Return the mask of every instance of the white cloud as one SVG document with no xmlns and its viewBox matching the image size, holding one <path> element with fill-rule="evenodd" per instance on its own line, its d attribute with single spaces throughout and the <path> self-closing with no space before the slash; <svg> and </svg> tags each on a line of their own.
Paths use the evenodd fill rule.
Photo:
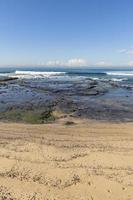
<svg viewBox="0 0 133 200">
<path fill-rule="evenodd" d="M 74 59 L 70 59 L 66 61 L 54 60 L 48 61 L 46 64 L 46 66 L 60 66 L 73 67 L 77 67 L 88 66 L 88 61 L 84 59 L 80 58 L 72 58 Z"/>
<path fill-rule="evenodd" d="M 52 60 L 50 61 L 49 61 L 45 64 L 48 66 L 61 66 L 63 63 L 61 61 L 57 60 Z"/>
<path fill-rule="evenodd" d="M 129 55 L 133 55 L 133 47 L 132 47 L 128 49 L 122 49 L 118 50 L 119 53 Z"/>
<path fill-rule="evenodd" d="M 98 66 L 110 66 L 111 64 L 112 63 L 108 63 L 102 60 L 102 61 L 97 62 L 95 65 Z"/>
<path fill-rule="evenodd" d="M 121 49 L 117 51 L 120 53 L 126 53 L 127 51 L 127 49 Z"/>
<path fill-rule="evenodd" d="M 128 66 L 133 66 L 133 61 L 129 61 L 128 64 Z"/>
<path fill-rule="evenodd" d="M 66 66 L 78 67 L 81 66 L 87 66 L 88 64 L 88 63 L 85 59 L 77 58 L 73 58 L 75 59 L 71 59 L 66 62 Z"/>
</svg>

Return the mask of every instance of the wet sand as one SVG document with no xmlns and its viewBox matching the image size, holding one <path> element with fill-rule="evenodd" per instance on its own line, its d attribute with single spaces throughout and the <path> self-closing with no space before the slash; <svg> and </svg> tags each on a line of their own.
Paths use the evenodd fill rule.
<svg viewBox="0 0 133 200">
<path fill-rule="evenodd" d="M 71 119 L 62 119 L 56 123 L 50 124 L 35 125 L 11 123 L 0 123 L 0 199 L 15 200 L 13 199 L 34 200 L 39 200 L 43 199 L 50 200 L 133 200 L 133 123 L 119 123 L 115 124 L 106 122 L 101 122 L 86 120 L 80 120 L 73 118 Z M 73 121 L 76 123 L 72 125 L 65 125 L 65 120 Z"/>
</svg>

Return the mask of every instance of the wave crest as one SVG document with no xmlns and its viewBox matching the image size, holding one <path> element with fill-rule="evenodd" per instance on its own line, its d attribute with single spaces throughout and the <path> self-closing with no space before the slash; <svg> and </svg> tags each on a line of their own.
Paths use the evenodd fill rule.
<svg viewBox="0 0 133 200">
<path fill-rule="evenodd" d="M 133 71 L 119 71 L 115 72 L 106 72 L 107 75 L 120 76 L 133 76 Z"/>
<path fill-rule="evenodd" d="M 63 72 L 43 72 L 35 71 L 37 72 L 33 71 L 15 71 L 15 76 L 16 76 L 20 78 L 46 78 L 54 76 L 64 75 L 67 73 Z"/>
</svg>

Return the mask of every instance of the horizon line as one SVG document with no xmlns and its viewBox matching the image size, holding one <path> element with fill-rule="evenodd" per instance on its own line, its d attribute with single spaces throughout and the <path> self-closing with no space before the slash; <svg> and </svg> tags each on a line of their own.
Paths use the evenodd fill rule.
<svg viewBox="0 0 133 200">
<path fill-rule="evenodd" d="M 8 65 L 0 65 L 0 68 L 4 68 L 5 67 L 9 68 L 22 67 L 37 67 L 52 68 L 116 68 L 114 67 L 118 68 L 116 67 L 121 68 L 133 68 L 133 66 L 123 65 L 114 65 L 106 66 L 102 65 L 104 66 L 100 65 L 101 66 L 97 65 L 93 65 L 79 66 L 62 66 L 64 65 L 60 66 L 61 65 L 56 66 L 44 65 L 35 65 L 31 64 L 30 66 L 30 64 L 24 65 L 7 64 Z"/>
</svg>

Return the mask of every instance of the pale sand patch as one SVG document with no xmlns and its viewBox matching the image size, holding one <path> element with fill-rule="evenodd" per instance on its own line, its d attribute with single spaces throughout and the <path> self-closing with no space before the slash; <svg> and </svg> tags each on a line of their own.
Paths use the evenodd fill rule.
<svg viewBox="0 0 133 200">
<path fill-rule="evenodd" d="M 76 123 L 69 126 L 64 125 L 66 119 L 62 120 L 55 124 L 35 125 L 22 124 L 4 123 L 0 123 L 0 200 L 8 199 L 6 200 L 22 199 L 39 200 L 43 199 L 50 200 L 133 200 L 133 123 L 125 123 L 113 124 L 111 123 L 72 119 L 70 117 L 69 121 L 72 120 Z"/>
</svg>

